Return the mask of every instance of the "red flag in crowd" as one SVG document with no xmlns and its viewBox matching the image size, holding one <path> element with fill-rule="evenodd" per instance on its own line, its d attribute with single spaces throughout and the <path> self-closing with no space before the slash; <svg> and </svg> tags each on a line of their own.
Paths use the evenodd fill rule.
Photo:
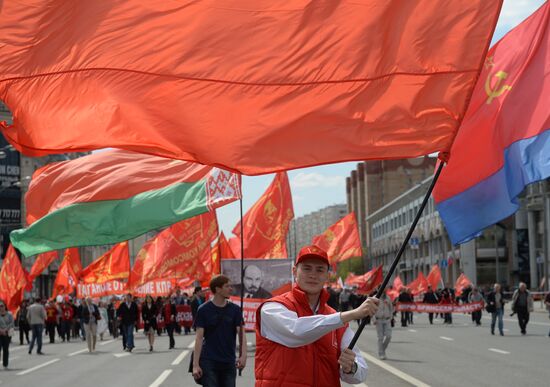
<svg viewBox="0 0 550 387">
<path fill-rule="evenodd" d="M 441 281 L 441 272 L 438 264 L 435 265 L 433 265 L 426 279 L 428 284 L 431 286 L 432 290 L 437 290 Z"/>
<path fill-rule="evenodd" d="M 223 259 L 229 259 L 236 258 L 234 251 L 227 240 L 223 232 L 223 230 L 220 234 L 218 241 L 219 250 L 220 258 Z M 238 239 L 239 243 L 241 242 Z M 240 247 L 239 250 L 240 252 Z"/>
<path fill-rule="evenodd" d="M 458 297 L 462 295 L 463 290 L 467 287 L 472 285 L 472 283 L 468 277 L 463 273 L 462 273 L 457 279 L 455 283 L 455 296 Z"/>
<path fill-rule="evenodd" d="M 362 275 L 355 275 L 354 273 L 350 272 L 349 272 L 345 280 L 344 281 L 345 285 L 351 286 L 356 285 L 358 285 L 361 281 Z"/>
<path fill-rule="evenodd" d="M 288 258 L 286 242 L 286 237 L 289 229 L 290 223 L 294 216 L 291 193 L 288 178 L 286 172 L 277 173 L 272 183 L 258 201 L 248 210 L 243 219 L 244 225 L 244 256 L 247 258 Z M 232 231 L 238 238 L 241 238 L 240 222 L 239 221 Z"/>
<path fill-rule="evenodd" d="M 312 243 L 327 252 L 328 257 L 333 264 L 350 258 L 362 256 L 362 250 L 355 213 L 352 212 L 329 227 L 324 233 L 313 238 Z"/>
<path fill-rule="evenodd" d="M 361 281 L 358 288 L 358 292 L 365 294 L 369 294 L 375 290 L 383 281 L 382 264 L 366 273 L 362 276 Z"/>
<path fill-rule="evenodd" d="M 71 266 L 72 270 L 78 278 L 82 270 L 82 265 L 79 250 L 77 247 L 75 247 L 71 248 L 65 249 L 64 255 L 64 259 L 67 259 Z"/>
<path fill-rule="evenodd" d="M 72 254 L 67 252 L 74 249 L 66 249 L 64 258 L 59 268 L 56 278 L 54 282 L 52 294 L 52 298 L 54 298 L 58 295 L 65 295 L 69 294 L 73 292 L 76 286 L 78 278 L 74 270 L 74 264 L 71 257 L 75 257 L 73 250 Z M 77 260 L 80 262 L 80 259 Z M 75 249 L 77 252 L 79 251 Z"/>
<path fill-rule="evenodd" d="M 131 0 L 99 1 L 28 0 L 3 2 L 0 26 L 2 41 L 0 48 L 0 97 L 14 114 L 12 126 L 4 125 L 3 133 L 17 149 L 31 156 L 113 147 L 219 166 L 249 174 L 259 174 L 342 161 L 410 157 L 448 150 L 461 122 L 497 21 L 502 0 L 437 1 L 421 0 L 407 2 L 407 6 L 396 6 L 394 2 L 380 0 L 312 2 L 295 2 L 283 10 L 269 2 L 234 0 L 216 8 L 213 2 L 194 1 L 182 6 L 180 2 Z M 56 23 L 47 23 L 43 20 L 63 20 L 63 29 Z"/>
<path fill-rule="evenodd" d="M 152 239 L 146 242 L 137 255 L 136 260 L 129 277 L 129 285 L 130 289 L 154 280 L 191 277 L 202 281 L 208 281 L 212 273 L 212 245 L 218 234 L 218 227 L 215 213 L 208 212 L 177 223 L 165 229 Z"/>
<path fill-rule="evenodd" d="M 10 244 L 4 258 L 0 272 L 0 299 L 4 300 L 8 309 L 13 312 L 19 307 L 23 298 L 23 293 L 27 283 L 27 275 L 15 250 L 11 244 Z"/>
<path fill-rule="evenodd" d="M 396 276 L 394 279 L 393 284 L 391 289 L 386 292 L 391 299 L 394 300 L 398 297 L 401 290 L 404 286 L 400 277 Z"/>
<path fill-rule="evenodd" d="M 39 254 L 36 258 L 35 262 L 34 262 L 28 277 L 29 284 L 32 288 L 32 283 L 36 277 L 37 277 L 54 261 L 59 257 L 58 250 L 53 250 L 55 251 L 50 251 L 45 253 Z"/>
<path fill-rule="evenodd" d="M 417 278 L 407 285 L 407 288 L 410 288 L 413 295 L 418 295 L 423 293 L 427 290 L 428 284 L 426 278 L 422 272 L 419 272 Z"/>
<path fill-rule="evenodd" d="M 80 274 L 80 281 L 84 283 L 102 283 L 114 280 L 126 279 L 129 277 L 130 267 L 130 260 L 129 255 L 128 242 L 127 241 L 114 245 L 107 253 L 106 253 L 87 266 Z"/>
</svg>

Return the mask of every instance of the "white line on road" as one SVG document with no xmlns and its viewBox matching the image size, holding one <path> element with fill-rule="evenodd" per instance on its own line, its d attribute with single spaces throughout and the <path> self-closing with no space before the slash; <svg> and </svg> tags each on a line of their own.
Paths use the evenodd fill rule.
<svg viewBox="0 0 550 387">
<path fill-rule="evenodd" d="M 116 340 L 114 339 L 112 339 L 107 341 L 101 342 L 100 341 L 99 345 L 103 346 L 113 342 Z"/>
<path fill-rule="evenodd" d="M 172 363 L 172 365 L 179 365 L 181 362 L 186 356 L 190 351 L 188 350 L 184 350 Z"/>
<path fill-rule="evenodd" d="M 195 344 L 195 340 L 193 340 L 188 346 L 187 348 L 192 349 L 194 348 Z"/>
<path fill-rule="evenodd" d="M 113 354 L 115 357 L 119 358 L 127 356 L 131 355 L 130 354 L 129 352 L 124 352 L 126 353 L 117 353 Z"/>
<path fill-rule="evenodd" d="M 390 365 L 380 360 L 375 357 L 368 354 L 361 350 L 361 353 L 366 359 L 391 373 L 416 387 L 430 387 L 429 385 L 413 377 Z"/>
<path fill-rule="evenodd" d="M 417 331 L 418 330 L 410 329 L 407 331 L 411 332 L 416 333 Z"/>
<path fill-rule="evenodd" d="M 69 354 L 67 356 L 71 357 L 72 356 L 88 351 L 89 350 L 85 348 L 85 349 L 80 350 Z"/>
<path fill-rule="evenodd" d="M 440 339 L 442 339 L 448 341 L 454 341 L 454 339 L 449 337 L 441 336 L 440 335 Z"/>
<path fill-rule="evenodd" d="M 21 372 L 17 373 L 17 375 L 24 375 L 39 369 L 47 366 L 56 362 L 60 360 L 61 359 L 58 358 L 54 359 L 45 363 L 38 365 L 34 367 Z"/>
<path fill-rule="evenodd" d="M 510 352 L 498 349 L 493 348 L 489 348 L 489 352 L 490 351 L 502 354 L 510 354 Z"/>
<path fill-rule="evenodd" d="M 172 370 L 166 370 L 162 372 L 162 374 L 148 387 L 157 387 L 161 385 L 165 380 L 172 372 Z"/>
</svg>

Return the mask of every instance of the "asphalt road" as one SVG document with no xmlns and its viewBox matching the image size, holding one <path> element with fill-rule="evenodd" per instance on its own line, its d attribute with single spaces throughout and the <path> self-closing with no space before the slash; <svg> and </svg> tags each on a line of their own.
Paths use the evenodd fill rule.
<svg viewBox="0 0 550 387">
<path fill-rule="evenodd" d="M 426 315 L 415 315 L 415 324 L 406 328 L 396 327 L 387 353 L 388 359 L 382 362 L 376 358 L 376 331 L 368 325 L 358 343 L 367 358 L 369 373 L 366 383 L 369 387 L 420 386 L 545 386 L 550 384 L 550 369 L 548 363 L 550 340 L 548 336 L 550 321 L 546 313 L 532 313 L 527 336 L 521 336 L 517 321 L 507 313 L 505 319 L 505 337 L 491 336 L 489 329 L 489 320 L 485 314 L 482 327 L 473 326 L 468 315 L 454 315 L 454 322 L 452 326 L 443 325 L 441 319 L 436 319 L 434 325 L 429 326 Z M 158 337 L 153 354 L 149 352 L 145 337 L 139 332 L 136 336 L 136 349 L 130 354 L 122 351 L 120 339 L 99 341 L 96 354 L 88 354 L 85 342 L 45 344 L 43 348 L 45 355 L 27 354 L 28 346 L 19 346 L 17 342 L 11 345 L 10 370 L 0 370 L 0 386 L 25 387 L 29 386 L 52 387 L 74 386 L 83 387 L 121 386 L 142 387 L 175 386 L 191 386 L 196 385 L 187 371 L 190 351 L 195 335 L 176 336 L 176 349 L 168 351 L 168 340 L 166 336 Z M 242 376 L 237 379 L 237 386 L 254 386 L 253 372 L 254 336 L 251 332 L 247 337 L 250 343 L 248 364 Z"/>
</svg>

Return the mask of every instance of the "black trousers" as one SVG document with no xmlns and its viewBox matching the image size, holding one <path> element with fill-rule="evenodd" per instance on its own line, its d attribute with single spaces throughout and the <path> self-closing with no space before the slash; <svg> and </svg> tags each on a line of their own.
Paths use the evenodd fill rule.
<svg viewBox="0 0 550 387">
<path fill-rule="evenodd" d="M 516 311 L 519 325 L 522 333 L 526 333 L 526 328 L 529 321 L 530 314 L 527 308 L 516 308 Z"/>
<path fill-rule="evenodd" d="M 408 322 L 408 312 L 402 311 L 401 312 L 401 325 L 402 327 L 406 327 Z"/>
<path fill-rule="evenodd" d="M 56 323 L 48 323 L 47 321 L 46 326 L 46 330 L 48 334 L 50 339 L 50 343 L 54 343 L 55 341 L 55 339 Z"/>
<path fill-rule="evenodd" d="M 23 340 L 25 336 L 27 344 L 29 343 L 29 335 L 30 327 L 28 323 L 20 323 L 19 326 L 19 333 L 20 339 L 20 343 L 22 346 L 24 342 Z"/>
<path fill-rule="evenodd" d="M 433 313 L 429 313 L 428 315 L 429 319 L 429 323 L 432 324 L 433 324 Z"/>
<path fill-rule="evenodd" d="M 166 330 L 169 336 L 169 347 L 170 349 L 174 348 L 175 344 L 174 336 L 175 324 L 172 322 L 171 322 L 166 325 Z"/>
<path fill-rule="evenodd" d="M 479 311 L 472 312 L 472 319 L 476 324 L 477 325 L 481 325 L 482 312 L 481 310 L 477 310 Z"/>
<path fill-rule="evenodd" d="M 0 350 L 2 353 L 2 359 L 3 365 L 4 367 L 8 367 L 9 359 L 9 346 L 11 339 L 10 337 L 6 335 L 2 335 L 1 337 L 0 335 Z"/>
</svg>

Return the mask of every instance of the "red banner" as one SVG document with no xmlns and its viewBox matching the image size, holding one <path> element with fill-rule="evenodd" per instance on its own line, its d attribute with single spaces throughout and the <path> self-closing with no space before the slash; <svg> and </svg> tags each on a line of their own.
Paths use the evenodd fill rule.
<svg viewBox="0 0 550 387">
<path fill-rule="evenodd" d="M 371 270 L 363 275 L 359 284 L 357 291 L 362 294 L 369 294 L 375 290 L 383 281 L 382 265 L 379 266 Z"/>
<path fill-rule="evenodd" d="M 170 295 L 173 291 L 175 287 L 175 280 L 169 279 L 164 279 L 162 280 L 158 280 L 150 281 L 142 285 L 136 287 L 132 289 L 132 293 L 134 297 L 138 297 L 142 298 L 146 296 L 146 295 L 150 295 L 154 298 L 161 296 L 162 297 Z"/>
<path fill-rule="evenodd" d="M 65 253 L 65 256 L 59 268 L 53 287 L 52 298 L 54 298 L 58 295 L 66 295 L 72 293 L 77 283 L 77 276 L 74 271 L 71 262 L 71 257 L 73 255 L 66 253 L 70 250 L 68 248 Z M 77 260 L 80 262 L 80 259 Z"/>
<path fill-rule="evenodd" d="M 128 279 L 130 268 L 130 263 L 128 246 L 128 242 L 124 240 L 124 242 L 117 244 L 106 253 L 86 267 L 80 274 L 80 281 L 84 283 L 91 284 L 103 283 L 109 281 L 125 279 Z"/>
<path fill-rule="evenodd" d="M 259 306 L 267 300 L 261 299 L 249 298 L 245 298 L 243 304 L 243 317 L 245 325 L 245 329 L 248 331 L 254 331 L 256 322 L 256 311 Z M 231 296 L 230 300 L 237 305 L 240 306 L 240 297 L 235 297 Z"/>
<path fill-rule="evenodd" d="M 427 290 L 428 284 L 428 283 L 425 277 L 422 272 L 419 272 L 417 278 L 407 285 L 407 288 L 410 288 L 413 295 L 418 295 L 423 293 Z"/>
<path fill-rule="evenodd" d="M 395 310 L 398 311 L 408 311 L 422 313 L 469 313 L 483 309 L 484 304 L 480 300 L 480 302 L 462 304 L 458 305 L 452 304 L 438 304 L 416 303 L 397 303 Z"/>
<path fill-rule="evenodd" d="M 180 326 L 185 327 L 191 327 L 193 322 L 193 319 L 191 311 L 191 307 L 188 305 L 177 305 L 176 308 L 177 313 L 176 317 L 176 321 Z"/>
<path fill-rule="evenodd" d="M 438 288 L 441 281 L 441 272 L 438 264 L 435 265 L 433 265 L 426 279 L 427 283 L 431 286 L 434 291 Z"/>
<path fill-rule="evenodd" d="M 467 287 L 472 285 L 472 283 L 467 276 L 463 273 L 457 278 L 455 285 L 455 296 L 458 297 L 462 295 L 463 290 Z"/>
<path fill-rule="evenodd" d="M 294 217 L 291 193 L 287 174 L 284 171 L 276 175 L 272 183 L 258 201 L 248 210 L 243 219 L 244 225 L 244 256 L 248 258 L 288 258 L 286 242 L 286 238 L 289 228 L 290 222 Z M 233 230 L 233 234 L 240 238 L 241 233 L 239 221 Z M 240 252 L 240 248 L 234 253 Z"/>
<path fill-rule="evenodd" d="M 54 260 L 58 258 L 58 250 L 48 252 L 44 253 L 38 255 L 33 265 L 29 274 L 29 280 L 32 286 L 32 281 L 42 273 Z"/>
<path fill-rule="evenodd" d="M 218 241 L 218 245 L 220 257 L 222 259 L 229 259 L 236 258 L 236 256 L 225 236 L 223 232 L 221 232 Z M 239 250 L 240 252 L 240 247 Z"/>
<path fill-rule="evenodd" d="M 323 234 L 315 236 L 311 242 L 326 251 L 331 262 L 334 263 L 355 257 L 362 257 L 362 250 L 355 213 L 352 212 L 329 227 Z"/>
<path fill-rule="evenodd" d="M 8 309 L 13 312 L 18 308 L 23 298 L 23 292 L 27 282 L 27 275 L 24 270 L 13 246 L 10 244 L 4 258 L 0 272 L 0 298 L 5 301 Z"/>
<path fill-rule="evenodd" d="M 155 238 L 147 241 L 136 257 L 136 261 L 130 274 L 129 287 L 133 288 L 158 279 L 177 278 L 194 278 L 200 281 L 209 281 L 212 273 L 212 244 L 218 234 L 218 227 L 215 213 L 209 212 L 176 223 L 158 234 Z"/>
</svg>

